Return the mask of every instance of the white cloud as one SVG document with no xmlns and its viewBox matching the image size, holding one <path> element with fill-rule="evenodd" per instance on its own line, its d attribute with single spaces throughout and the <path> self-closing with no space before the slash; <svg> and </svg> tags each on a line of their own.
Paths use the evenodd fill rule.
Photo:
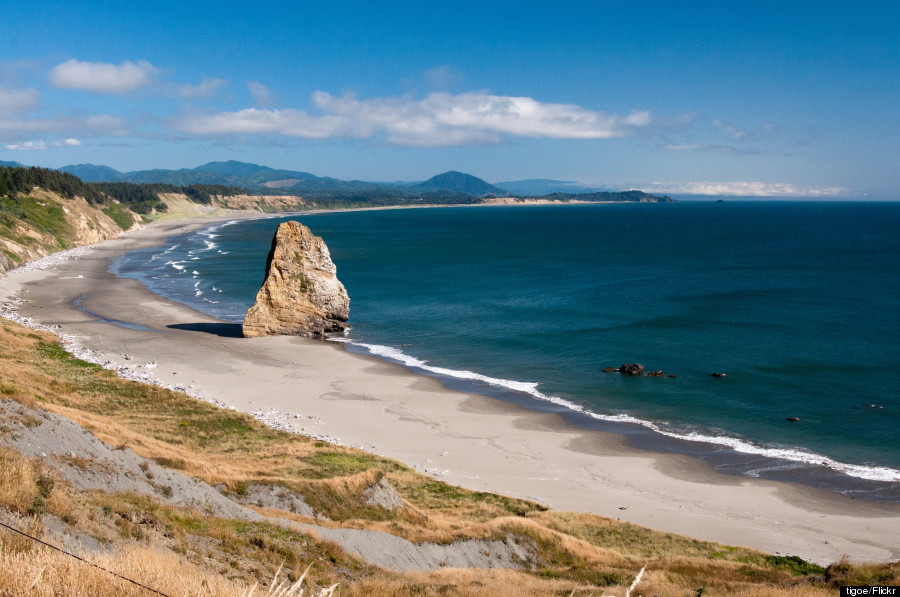
<svg viewBox="0 0 900 597">
<path fill-rule="evenodd" d="M 99 62 L 85 62 L 71 59 L 54 67 L 49 74 L 50 83 L 56 87 L 63 88 L 78 89 L 107 94 L 119 94 L 134 90 L 151 83 L 160 70 L 148 62 L 141 60 L 136 62 L 125 61 L 119 65 Z"/>
<path fill-rule="evenodd" d="M 459 94 L 433 93 L 420 100 L 407 96 L 358 100 L 354 95 L 334 96 L 326 92 L 316 91 L 312 96 L 313 104 L 323 115 L 310 115 L 305 110 L 287 109 L 283 110 L 247 109 L 236 112 L 221 112 L 183 117 L 175 124 L 180 130 L 197 134 L 272 134 L 313 138 L 343 137 L 348 138 L 370 138 L 382 133 L 390 143 L 417 146 L 442 146 L 475 143 L 499 142 L 501 134 L 518 136 L 569 139 L 599 139 L 627 136 L 635 129 L 651 124 L 651 114 L 645 111 L 636 111 L 626 116 L 611 115 L 586 109 L 576 105 L 543 103 L 528 97 L 499 96 L 478 92 Z"/>
<path fill-rule="evenodd" d="M 348 131 L 342 131 L 340 119 L 324 117 L 311 117 L 303 111 L 290 109 L 282 110 L 271 110 L 251 108 L 235 112 L 221 112 L 195 117 L 186 117 L 177 123 L 178 128 L 186 132 L 207 135 L 236 134 L 276 134 L 320 139 L 336 136 L 351 136 Z"/>
<path fill-rule="evenodd" d="M 222 87 L 228 84 L 226 80 L 215 78 L 204 78 L 198 85 L 184 84 L 178 87 L 178 95 L 183 98 L 190 99 L 208 98 L 216 95 Z"/>
<path fill-rule="evenodd" d="M 60 116 L 52 118 L 0 118 L 0 142 L 17 142 L 20 138 L 34 135 L 47 134 L 68 139 L 76 139 L 80 137 L 119 136 L 127 134 L 129 130 L 128 123 L 121 117 L 110 115 L 87 115 L 76 114 L 67 116 Z"/>
<path fill-rule="evenodd" d="M 68 138 L 61 141 L 57 141 L 50 144 L 54 147 L 74 147 L 81 146 L 82 142 L 75 138 Z"/>
<path fill-rule="evenodd" d="M 275 103 L 270 89 L 265 85 L 256 81 L 247 81 L 247 86 L 256 106 L 266 107 L 271 106 Z"/>
<path fill-rule="evenodd" d="M 128 133 L 129 129 L 127 121 L 123 117 L 105 114 L 99 115 L 90 115 L 82 119 L 83 124 L 79 127 L 74 127 L 75 130 L 81 130 L 86 131 L 92 135 L 113 135 L 120 136 Z"/>
<path fill-rule="evenodd" d="M 18 114 L 35 109 L 40 106 L 41 100 L 39 92 L 34 89 L 7 89 L 0 86 L 0 114 Z"/>
<path fill-rule="evenodd" d="M 706 182 L 668 183 L 653 182 L 637 186 L 648 192 L 685 194 L 771 197 L 829 197 L 845 195 L 849 193 L 848 189 L 841 187 L 806 186 L 784 183 L 749 182 L 745 181 L 735 182 Z"/>
<path fill-rule="evenodd" d="M 30 141 L 18 144 L 9 144 L 4 147 L 9 150 L 43 150 L 47 148 L 43 140 L 37 141 Z"/>
</svg>

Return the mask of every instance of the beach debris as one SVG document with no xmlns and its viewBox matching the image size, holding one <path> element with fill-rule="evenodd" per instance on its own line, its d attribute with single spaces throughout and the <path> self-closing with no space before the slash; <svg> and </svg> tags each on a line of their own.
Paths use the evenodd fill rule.
<svg viewBox="0 0 900 597">
<path fill-rule="evenodd" d="M 5 272 L 5 277 L 9 277 L 27 272 L 44 270 L 48 268 L 70 260 L 76 259 L 89 253 L 96 247 L 96 244 L 87 244 L 63 251 L 56 252 L 44 257 L 27 262 L 18 267 Z"/>
<path fill-rule="evenodd" d="M 618 372 L 629 376 L 639 376 L 643 375 L 645 369 L 643 365 L 636 363 L 628 363 L 622 365 L 618 370 Z"/>
<path fill-rule="evenodd" d="M 248 311 L 243 324 L 243 336 L 250 337 L 273 335 L 292 335 L 324 339 L 327 333 L 344 331 L 349 314 L 349 297 L 343 284 L 337 279 L 335 266 L 324 241 L 299 222 L 289 221 L 281 224 L 276 231 L 267 261 L 264 281 L 253 305 Z"/>
</svg>

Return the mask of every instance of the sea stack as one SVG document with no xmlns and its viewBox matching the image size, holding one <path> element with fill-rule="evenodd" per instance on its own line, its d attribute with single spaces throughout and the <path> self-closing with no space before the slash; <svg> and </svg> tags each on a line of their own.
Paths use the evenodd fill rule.
<svg viewBox="0 0 900 597">
<path fill-rule="evenodd" d="M 271 335 L 292 335 L 323 339 L 326 333 L 343 331 L 349 315 L 349 297 L 342 283 L 337 279 L 335 266 L 325 243 L 305 226 L 295 221 L 281 223 L 276 232 L 267 261 L 264 281 L 253 305 L 248 311 L 243 324 L 243 336 L 248 337 Z"/>
</svg>

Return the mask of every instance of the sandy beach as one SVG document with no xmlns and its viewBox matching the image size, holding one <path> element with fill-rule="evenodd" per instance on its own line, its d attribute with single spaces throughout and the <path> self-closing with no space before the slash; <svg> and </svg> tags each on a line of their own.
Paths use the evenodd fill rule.
<svg viewBox="0 0 900 597">
<path fill-rule="evenodd" d="M 900 560 L 900 505 L 862 501 L 805 486 L 722 475 L 695 458 L 632 449 L 619 435 L 575 428 L 554 414 L 539 413 L 486 397 L 448 390 L 438 381 L 372 357 L 349 353 L 342 345 L 289 337 L 242 339 L 238 325 L 224 323 L 156 295 L 134 280 L 118 279 L 108 272 L 109 260 L 128 251 L 158 243 L 167 236 L 212 223 L 207 219 L 159 222 L 146 229 L 95 246 L 84 255 L 40 271 L 18 273 L 0 280 L 0 301 L 15 296 L 25 299 L 20 313 L 74 336 L 76 344 L 99 351 L 103 359 L 124 365 L 156 364 L 149 372 L 164 383 L 182 386 L 193 393 L 246 412 L 260 411 L 269 420 L 302 433 L 327 438 L 393 458 L 455 485 L 534 500 L 556 509 L 590 512 L 676 533 L 829 563 L 847 553 L 854 561 Z M 105 323 L 97 317 L 130 325 Z"/>
</svg>

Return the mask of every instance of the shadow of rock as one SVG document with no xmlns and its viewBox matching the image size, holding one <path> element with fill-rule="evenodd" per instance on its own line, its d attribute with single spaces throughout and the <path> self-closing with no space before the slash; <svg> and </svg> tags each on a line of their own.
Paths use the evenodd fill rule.
<svg viewBox="0 0 900 597">
<path fill-rule="evenodd" d="M 166 327 L 173 329 L 189 331 L 201 332 L 222 337 L 234 338 L 243 337 L 242 325 L 234 323 L 204 323 L 199 322 L 195 323 L 174 324 Z"/>
</svg>

